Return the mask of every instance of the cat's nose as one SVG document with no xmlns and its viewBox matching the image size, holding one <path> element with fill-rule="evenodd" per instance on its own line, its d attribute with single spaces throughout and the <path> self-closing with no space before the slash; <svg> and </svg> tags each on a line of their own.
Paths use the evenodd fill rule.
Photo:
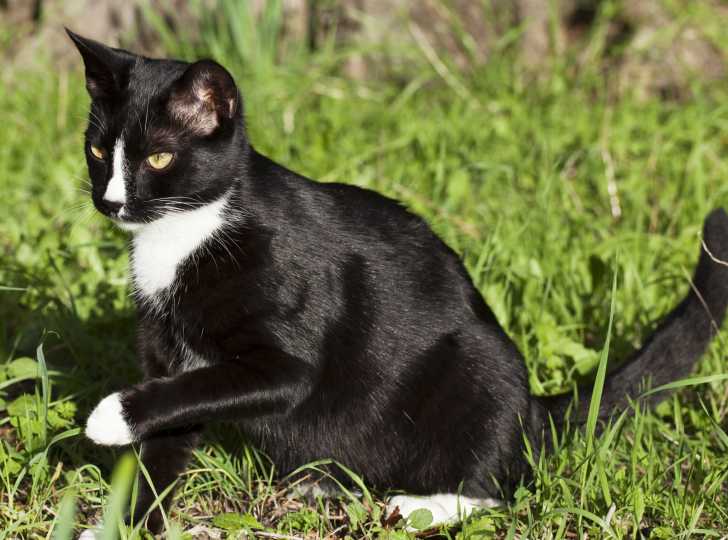
<svg viewBox="0 0 728 540">
<path fill-rule="evenodd" d="M 106 211 L 111 214 L 116 215 L 118 214 L 124 203 L 105 199 L 105 197 L 102 201 L 103 206 Z"/>
</svg>

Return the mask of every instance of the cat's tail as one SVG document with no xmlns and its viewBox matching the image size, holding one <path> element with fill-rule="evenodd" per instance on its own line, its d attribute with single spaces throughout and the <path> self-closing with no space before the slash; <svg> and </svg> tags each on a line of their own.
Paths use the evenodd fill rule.
<svg viewBox="0 0 728 540">
<path fill-rule="evenodd" d="M 716 209 L 705 218 L 700 256 L 687 296 L 665 318 L 641 348 L 616 369 L 607 375 L 599 408 L 599 417 L 603 420 L 628 407 L 629 399 L 635 400 L 645 391 L 645 381 L 653 388 L 684 378 L 689 375 L 696 363 L 720 328 L 728 305 L 728 214 L 722 209 Z M 588 416 L 593 385 L 584 385 L 578 389 L 579 401 L 572 405 L 573 393 L 537 398 L 559 428 L 567 420 L 576 425 L 585 423 Z M 652 407 L 668 395 L 663 391 L 641 398 L 640 405 Z M 548 431 L 548 423 L 542 425 Z"/>
</svg>

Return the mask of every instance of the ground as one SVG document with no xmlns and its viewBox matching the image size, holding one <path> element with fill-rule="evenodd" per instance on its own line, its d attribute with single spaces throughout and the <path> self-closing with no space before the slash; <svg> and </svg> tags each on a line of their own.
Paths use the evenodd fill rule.
<svg viewBox="0 0 728 540">
<path fill-rule="evenodd" d="M 341 181 L 371 188 L 398 199 L 423 216 L 463 258 L 477 286 L 526 357 L 533 393 L 546 394 L 569 390 L 573 382 L 592 375 L 603 354 L 612 364 L 635 348 L 688 289 L 690 273 L 698 255 L 701 221 L 711 208 L 728 205 L 728 94 L 724 86 L 696 88 L 681 102 L 609 93 L 603 71 L 557 62 L 537 79 L 527 75 L 507 53 L 466 75 L 423 59 L 405 78 L 354 82 L 339 76 L 339 56 L 328 50 L 279 63 L 269 59 L 250 64 L 222 39 L 202 46 L 233 71 L 242 87 L 251 139 L 260 150 L 295 170 L 322 181 Z M 126 501 L 135 461 L 121 450 L 96 447 L 81 433 L 87 415 L 100 398 L 140 379 L 133 348 L 134 311 L 127 283 L 127 236 L 94 213 L 90 203 L 81 141 L 88 103 L 80 70 L 69 73 L 17 68 L 2 75 L 0 145 L 0 447 L 0 538 L 68 538 L 105 514 L 109 535 L 116 534 L 116 519 Z M 524 538 L 728 536 L 728 393 L 725 330 L 702 359 L 693 381 L 652 412 L 639 411 L 619 419 L 598 438 L 582 431 L 567 431 L 548 456 L 533 464 L 536 479 L 520 488 L 508 506 L 484 512 L 444 536 Z M 245 445 L 241 435 L 229 426 L 213 426 L 180 484 L 169 516 L 170 537 L 234 537 L 246 531 L 264 538 L 312 538 L 330 536 L 406 538 L 405 523 L 381 520 L 382 495 L 365 486 L 336 500 L 311 500 L 274 475 L 265 457 Z M 170 44 L 170 53 L 190 57 L 198 51 Z M 426 514 L 410 525 L 427 528 Z M 121 529 L 122 537 L 139 533 Z"/>
</svg>

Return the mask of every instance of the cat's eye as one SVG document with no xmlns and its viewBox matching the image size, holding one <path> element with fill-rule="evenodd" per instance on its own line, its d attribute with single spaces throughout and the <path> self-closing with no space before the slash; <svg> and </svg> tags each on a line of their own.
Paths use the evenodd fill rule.
<svg viewBox="0 0 728 540">
<path fill-rule="evenodd" d="M 171 163 L 173 158 L 173 153 L 163 152 L 149 155 L 146 160 L 150 167 L 156 170 L 161 170 L 167 167 Z"/>
<path fill-rule="evenodd" d="M 106 151 L 101 148 L 97 147 L 93 145 L 90 145 L 90 150 L 92 155 L 96 158 L 100 160 L 104 160 L 106 157 Z"/>
</svg>

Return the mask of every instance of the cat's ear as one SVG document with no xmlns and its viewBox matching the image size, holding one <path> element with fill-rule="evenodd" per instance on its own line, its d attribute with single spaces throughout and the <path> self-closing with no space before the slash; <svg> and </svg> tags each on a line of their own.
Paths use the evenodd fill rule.
<svg viewBox="0 0 728 540">
<path fill-rule="evenodd" d="M 84 61 L 86 78 L 86 87 L 92 99 L 103 99 L 112 97 L 122 89 L 126 82 L 131 67 L 135 59 L 135 55 L 124 50 L 112 48 L 90 39 L 84 38 L 66 28 L 67 33 L 76 46 Z"/>
<path fill-rule="evenodd" d="M 190 65 L 173 87 L 168 103 L 168 110 L 173 117 L 188 129 L 197 135 L 203 136 L 212 135 L 218 128 L 241 114 L 241 99 L 233 78 L 227 70 L 212 60 L 201 60 Z"/>
</svg>

